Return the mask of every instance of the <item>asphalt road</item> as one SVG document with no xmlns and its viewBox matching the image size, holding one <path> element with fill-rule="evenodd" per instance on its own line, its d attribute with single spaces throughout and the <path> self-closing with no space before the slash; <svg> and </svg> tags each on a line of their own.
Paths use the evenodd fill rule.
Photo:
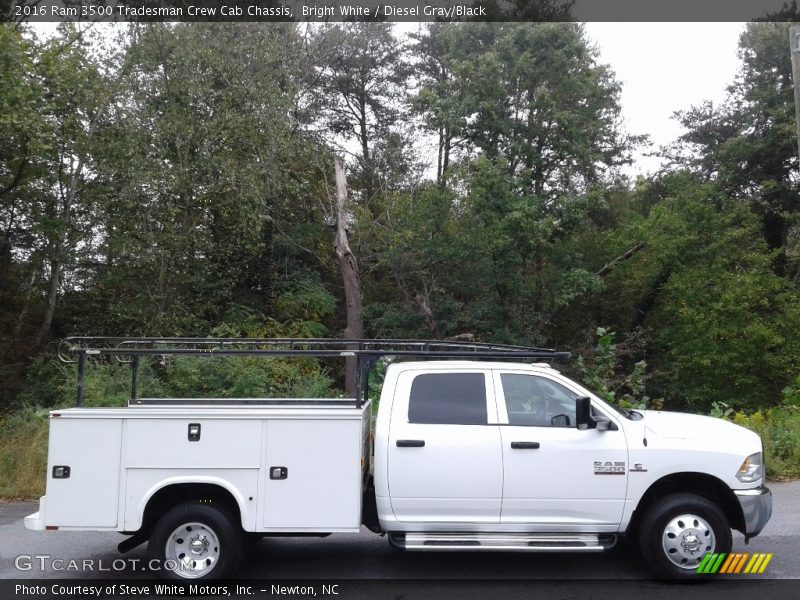
<svg viewBox="0 0 800 600">
<path fill-rule="evenodd" d="M 604 579 L 603 589 L 608 592 L 622 583 L 626 592 L 608 597 L 652 597 L 653 585 L 646 570 L 635 555 L 621 550 L 599 555 L 499 553 L 427 553 L 401 552 L 390 547 L 386 539 L 364 530 L 359 534 L 337 534 L 324 539 L 308 538 L 273 538 L 260 540 L 248 553 L 238 574 L 238 579 L 347 580 L 392 580 L 393 598 L 422 597 L 440 598 L 449 594 L 430 591 L 434 581 L 448 581 L 459 586 L 457 597 L 500 597 L 503 583 L 524 580 L 561 580 L 559 590 L 565 591 L 571 586 L 584 591 L 566 595 L 573 598 L 598 597 L 593 581 Z M 117 578 L 151 580 L 153 575 L 143 568 L 147 550 L 143 545 L 125 555 L 122 563 L 115 547 L 124 538 L 115 532 L 32 532 L 24 528 L 22 518 L 37 509 L 35 504 L 27 502 L 0 503 L 0 579 L 59 579 L 82 580 Z M 800 598 L 800 481 L 770 484 L 774 497 L 773 517 L 763 532 L 746 546 L 740 534 L 734 533 L 734 551 L 773 552 L 774 557 L 761 581 L 783 579 L 781 590 L 796 590 L 796 597 Z M 66 567 L 71 558 L 80 566 L 86 560 L 91 560 L 96 570 Z M 780 594 L 759 591 L 745 596 L 767 600 Z M 65 560 L 59 569 L 41 556 Z M 738 577 L 736 590 L 753 587 Z M 423 593 L 417 594 L 407 587 L 411 580 Z M 716 583 L 703 589 L 718 588 Z"/>
</svg>

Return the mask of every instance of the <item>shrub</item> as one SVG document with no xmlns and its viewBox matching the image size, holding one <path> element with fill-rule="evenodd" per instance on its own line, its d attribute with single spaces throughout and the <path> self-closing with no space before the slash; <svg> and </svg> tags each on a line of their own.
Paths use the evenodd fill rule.
<svg viewBox="0 0 800 600">
<path fill-rule="evenodd" d="M 25 499 L 38 497 L 44 493 L 47 462 L 48 419 L 46 410 L 37 410 L 27 409 L 2 417 L 0 421 L 0 498 L 11 499 Z"/>
<path fill-rule="evenodd" d="M 765 463 L 767 474 L 771 477 L 800 477 L 800 407 L 782 405 L 758 411 L 748 414 L 740 411 L 733 414 L 732 421 L 757 433 L 761 436 L 764 447 Z"/>
</svg>

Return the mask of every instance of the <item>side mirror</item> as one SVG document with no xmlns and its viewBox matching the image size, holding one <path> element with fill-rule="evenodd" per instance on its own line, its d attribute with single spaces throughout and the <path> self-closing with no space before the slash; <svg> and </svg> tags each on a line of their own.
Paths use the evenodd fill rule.
<svg viewBox="0 0 800 600">
<path fill-rule="evenodd" d="M 596 429 L 599 431 L 614 431 L 618 430 L 618 426 L 612 421 L 604 417 L 594 418 Z"/>
<path fill-rule="evenodd" d="M 585 430 L 591 428 L 594 424 L 591 415 L 591 399 L 587 396 L 580 396 L 575 399 L 576 407 L 576 425 L 578 430 Z"/>
</svg>

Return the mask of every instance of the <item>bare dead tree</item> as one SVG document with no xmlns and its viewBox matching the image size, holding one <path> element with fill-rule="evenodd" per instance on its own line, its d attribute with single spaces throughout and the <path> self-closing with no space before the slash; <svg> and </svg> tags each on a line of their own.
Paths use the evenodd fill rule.
<svg viewBox="0 0 800 600">
<path fill-rule="evenodd" d="M 355 257 L 350 249 L 347 228 L 348 213 L 347 209 L 348 193 L 346 177 L 343 162 L 337 156 L 334 161 L 336 188 L 336 235 L 334 245 L 337 263 L 343 280 L 346 306 L 346 326 L 344 330 L 344 338 L 363 338 L 363 296 L 358 265 Z M 346 362 L 345 388 L 348 395 L 356 395 L 357 367 L 355 357 L 347 357 Z"/>
<path fill-rule="evenodd" d="M 605 265 L 595 273 L 595 277 L 603 277 L 609 273 L 620 263 L 630 259 L 633 255 L 645 248 L 645 242 L 640 242 L 635 245 Z"/>
</svg>

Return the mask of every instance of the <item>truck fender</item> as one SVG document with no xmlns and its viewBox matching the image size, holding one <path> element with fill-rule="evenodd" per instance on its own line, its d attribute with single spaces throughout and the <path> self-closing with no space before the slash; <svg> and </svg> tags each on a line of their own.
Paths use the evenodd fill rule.
<svg viewBox="0 0 800 600">
<path fill-rule="evenodd" d="M 629 534 L 635 532 L 639 522 L 646 511 L 657 499 L 673 493 L 688 493 L 700 495 L 717 505 L 726 517 L 731 527 L 739 531 L 743 531 L 744 525 L 744 515 L 734 493 L 723 480 L 713 474 L 687 470 L 669 473 L 660 477 L 649 485 L 636 504 L 626 504 L 626 509 L 620 531 Z"/>
<path fill-rule="evenodd" d="M 184 484 L 202 484 L 219 486 L 229 492 L 236 502 L 239 509 L 242 528 L 247 531 L 247 517 L 249 513 L 245 500 L 239 490 L 228 481 L 219 477 L 207 476 L 190 476 L 178 476 L 170 477 L 160 481 L 149 489 L 139 503 L 137 512 L 135 516 L 136 522 L 131 522 L 128 526 L 126 518 L 126 528 L 130 530 L 137 530 L 142 526 L 143 516 L 149 502 L 156 493 L 169 486 Z"/>
</svg>

